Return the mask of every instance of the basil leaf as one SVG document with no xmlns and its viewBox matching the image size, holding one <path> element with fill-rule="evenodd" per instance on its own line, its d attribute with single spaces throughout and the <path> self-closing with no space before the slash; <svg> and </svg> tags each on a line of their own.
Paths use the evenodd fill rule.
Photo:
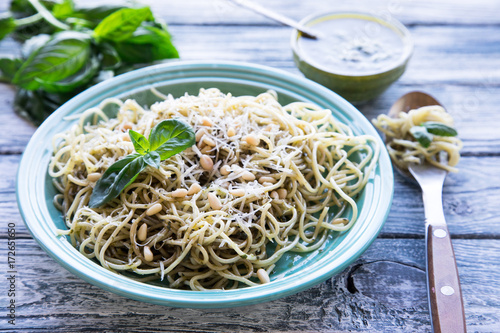
<svg viewBox="0 0 500 333">
<path fill-rule="evenodd" d="M 155 151 L 151 151 L 153 152 L 148 152 L 147 154 L 143 156 L 143 158 L 146 164 L 150 165 L 151 167 L 156 168 L 158 169 L 160 166 L 161 158 L 159 154 Z"/>
<path fill-rule="evenodd" d="M 21 59 L 13 58 L 0 58 L 0 82 L 11 82 L 15 74 L 22 64 L 22 60 Z"/>
<path fill-rule="evenodd" d="M 88 60 L 90 53 L 90 37 L 88 34 L 71 31 L 64 31 L 55 34 L 47 43 L 30 56 L 16 74 L 12 82 L 27 90 L 34 90 L 39 88 L 40 84 L 35 78 L 47 82 L 56 82 L 66 78 L 78 72 Z"/>
<path fill-rule="evenodd" d="M 433 135 L 428 132 L 427 131 L 425 127 L 419 126 L 413 126 L 410 130 L 410 132 L 415 139 L 425 148 L 429 148 L 431 141 L 432 143 Z"/>
<path fill-rule="evenodd" d="M 110 69 L 114 69 L 118 68 L 121 64 L 121 59 L 118 53 L 114 47 L 109 43 L 103 42 L 99 44 L 99 50 L 102 56 L 102 62 L 101 60 L 102 68 L 102 69 L 106 70 Z"/>
<path fill-rule="evenodd" d="M 143 26 L 139 27 L 129 39 L 120 43 L 116 43 L 115 48 L 123 61 L 127 63 L 148 63 L 163 59 L 174 58 L 178 58 L 179 54 L 175 47 L 172 43 L 170 35 L 167 31 L 156 27 L 143 24 Z"/>
<path fill-rule="evenodd" d="M 62 19 L 70 17 L 73 13 L 74 7 L 74 2 L 71 0 L 64 0 L 61 2 L 55 3 L 52 9 L 52 13 L 54 17 L 58 19 Z"/>
<path fill-rule="evenodd" d="M 178 120 L 164 120 L 157 124 L 152 130 L 149 137 L 150 147 L 150 151 L 156 151 L 160 156 L 162 161 L 190 147 L 195 144 L 195 135 L 192 127 Z"/>
<path fill-rule="evenodd" d="M 46 34 L 40 34 L 38 35 L 33 37 L 27 40 L 26 41 L 23 45 L 21 50 L 21 54 L 24 59 L 28 59 L 30 55 L 36 51 L 49 42 L 50 38 L 50 35 Z"/>
<path fill-rule="evenodd" d="M 163 160 L 186 149 L 195 143 L 195 134 L 190 126 L 178 120 L 164 120 L 155 126 L 151 132 L 149 141 L 142 135 L 130 129 L 129 134 L 137 152 L 128 156 L 123 159 L 116 162 L 107 169 L 94 187 L 89 203 L 90 208 L 96 208 L 108 202 L 117 196 L 126 187 L 133 182 L 138 175 L 148 165 L 154 168 L 159 168 L 161 160 Z"/>
<path fill-rule="evenodd" d="M 123 5 L 117 4 L 102 4 L 98 6 L 94 7 L 85 7 L 85 5 L 81 6 L 81 3 L 79 3 L 75 6 L 72 17 L 83 19 L 92 23 L 93 27 L 97 26 L 102 20 L 111 14 L 119 10 L 128 7 Z"/>
<path fill-rule="evenodd" d="M 56 82 L 52 82 L 46 81 L 36 78 L 34 79 L 40 84 L 41 88 L 50 93 L 55 93 L 76 92 L 79 88 L 88 84 L 98 72 L 100 66 L 99 62 L 96 58 L 92 58 L 80 71 L 69 77 L 65 79 Z"/>
<path fill-rule="evenodd" d="M 136 151 L 138 153 L 141 155 L 144 155 L 149 152 L 150 148 L 150 144 L 148 140 L 141 134 L 132 130 L 129 130 L 129 135 Z"/>
<path fill-rule="evenodd" d="M 439 136 L 455 136 L 459 133 L 453 128 L 442 123 L 429 121 L 429 122 L 422 123 L 421 126 L 425 127 L 428 132 Z"/>
<path fill-rule="evenodd" d="M 140 26 L 143 21 L 153 19 L 152 13 L 149 7 L 145 7 L 141 8 L 123 8 L 111 14 L 102 20 L 94 30 L 93 36 L 98 41 L 105 39 L 116 42 L 120 42 L 126 40 L 131 37 L 135 30 Z"/>
<path fill-rule="evenodd" d="M 125 188 L 134 181 L 137 176 L 143 171 L 146 165 L 141 155 L 137 154 L 131 154 L 116 162 L 107 169 L 95 185 L 88 205 L 92 208 L 96 208 L 112 200 Z"/>
<path fill-rule="evenodd" d="M 7 13 L 1 13 L 0 16 L 0 40 L 1 40 L 6 36 L 15 30 L 16 26 L 15 20 L 14 19 L 11 14 L 6 12 Z"/>
<path fill-rule="evenodd" d="M 14 109 L 16 113 L 27 119 L 36 125 L 40 125 L 53 111 L 70 99 L 74 95 L 70 94 L 54 94 L 48 93 L 42 90 L 37 90 L 31 91 L 23 89 L 18 89 L 15 96 L 14 103 Z"/>
</svg>

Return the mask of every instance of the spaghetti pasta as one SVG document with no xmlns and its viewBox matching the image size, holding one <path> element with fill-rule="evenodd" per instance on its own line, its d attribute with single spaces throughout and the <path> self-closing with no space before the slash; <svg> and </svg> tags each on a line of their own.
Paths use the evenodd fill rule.
<svg viewBox="0 0 500 333">
<path fill-rule="evenodd" d="M 449 126 L 453 126 L 453 118 L 444 108 L 438 105 L 433 105 L 411 110 L 408 113 L 400 112 L 398 118 L 393 118 L 383 114 L 372 121 L 375 126 L 385 134 L 386 138 L 386 146 L 393 162 L 401 169 L 407 171 L 409 163 L 415 163 L 419 164 L 424 160 L 433 165 L 442 169 L 453 172 L 459 171 L 454 167 L 458 164 L 460 156 L 460 150 L 463 145 L 461 140 L 456 137 L 435 135 L 431 143 L 427 148 L 418 143 L 410 132 L 411 128 L 418 126 L 426 122 L 438 122 Z"/>
<path fill-rule="evenodd" d="M 64 214 L 68 230 L 62 231 L 83 254 L 98 261 L 103 267 L 118 272 L 134 272 L 136 279 L 143 281 L 158 279 L 166 281 L 165 285 L 172 288 L 188 288 L 194 290 L 237 288 L 242 285 L 252 286 L 268 282 L 275 264 L 286 252 L 309 252 L 320 248 L 331 231 L 347 231 L 356 221 L 358 214 L 355 198 L 365 186 L 377 162 L 379 147 L 374 138 L 368 135 L 355 135 L 348 126 L 335 120 L 331 112 L 310 104 L 298 102 L 283 106 L 278 103 L 276 94 L 272 91 L 255 96 L 234 96 L 212 89 L 201 89 L 198 96 L 187 95 L 177 98 L 156 93 L 164 99 L 145 110 L 134 101 L 107 100 L 100 107 L 89 110 L 82 115 L 79 123 L 54 138 L 54 155 L 48 169 L 59 192 L 54 201 Z M 98 208 L 88 208 L 88 202 L 97 178 L 114 162 L 134 151 L 126 131 L 131 129 L 147 136 L 155 124 L 165 119 L 178 119 L 192 126 L 196 134 L 196 145 L 162 162 L 159 170 L 148 166 L 117 198 Z M 108 119 L 101 110 L 109 103 L 119 105 L 118 117 Z M 94 124 L 84 124 L 89 117 L 94 118 Z"/>
</svg>

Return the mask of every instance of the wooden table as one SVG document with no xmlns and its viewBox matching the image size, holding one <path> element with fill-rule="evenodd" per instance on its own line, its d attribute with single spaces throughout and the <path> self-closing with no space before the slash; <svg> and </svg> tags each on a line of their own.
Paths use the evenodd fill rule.
<svg viewBox="0 0 500 333">
<path fill-rule="evenodd" d="M 24 226 L 17 208 L 15 192 L 16 170 L 24 148 L 36 129 L 12 112 L 13 88 L 2 84 L 0 88 L 0 266 L 3 273 L 7 271 L 7 223 L 16 223 L 17 247 L 16 326 L 7 324 L 8 285 L 6 272 L 0 278 L 0 331 L 97 332 L 146 332 L 163 330 L 177 332 L 297 332 L 318 331 L 425 332 L 431 329 L 427 300 L 425 277 L 423 208 L 419 189 L 396 174 L 393 206 L 380 236 L 362 256 L 342 273 L 304 292 L 278 300 L 253 306 L 227 309 L 179 309 L 147 304 L 121 297 L 93 286 L 69 273 L 48 256 L 31 237 Z M 496 0 L 457 1 L 409 0 L 370 1 L 362 0 L 351 3 L 329 0 L 287 0 L 259 2 L 298 20 L 311 13 L 331 9 L 360 9 L 397 18 L 409 28 L 415 40 L 415 50 L 408 69 L 401 79 L 380 97 L 359 108 L 369 119 L 384 113 L 399 96 L 411 90 L 422 90 L 434 94 L 455 117 L 460 136 L 465 143 L 458 174 L 450 174 L 446 180 L 443 197 L 446 216 L 452 236 L 462 285 L 468 331 L 473 332 L 500 332 L 500 2 Z M 222 0 L 149 1 L 156 15 L 166 19 L 184 60 L 235 60 L 267 65 L 301 75 L 294 65 L 289 44 L 291 30 Z M 0 44 L 0 53 L 16 53 L 20 47 L 8 38 Z M 7 8 L 7 0 L 2 0 L 1 9 Z"/>
</svg>

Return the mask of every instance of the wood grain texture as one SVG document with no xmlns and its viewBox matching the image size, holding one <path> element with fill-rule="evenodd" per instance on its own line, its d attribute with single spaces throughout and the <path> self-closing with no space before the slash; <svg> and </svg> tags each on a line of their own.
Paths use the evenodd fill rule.
<svg viewBox="0 0 500 333">
<path fill-rule="evenodd" d="M 454 252 L 449 232 L 447 226 L 442 224 L 430 224 L 426 226 L 427 261 L 428 292 L 432 326 L 434 333 L 443 333 L 466 332 L 466 327 L 465 316 L 461 290 L 457 266 Z M 437 232 L 445 233 L 440 235 Z"/>
<path fill-rule="evenodd" d="M 8 85 L 0 84 L 0 254 L 0 272 L 0 331 L 14 332 L 6 323 L 6 226 L 10 222 L 16 223 L 17 239 L 17 332 L 296 332 L 429 332 L 430 326 L 425 280 L 423 208 L 419 190 L 396 173 L 393 206 L 381 235 L 365 253 L 342 273 L 304 292 L 275 301 L 252 306 L 228 309 L 180 309 L 157 306 L 130 300 L 99 289 L 70 274 L 47 255 L 31 237 L 22 222 L 15 199 L 15 178 L 20 157 L 35 128 L 12 111 L 14 91 Z M 254 0 L 296 20 L 312 13 L 332 9 L 338 10 L 357 9 L 397 18 L 409 27 L 415 42 L 415 50 L 406 73 L 378 99 L 357 107 L 370 119 L 386 111 L 399 96 L 415 89 L 430 92 L 453 114 L 459 133 L 465 144 L 459 173 L 447 176 L 443 196 L 445 213 L 453 239 L 464 299 L 468 332 L 500 332 L 500 185 L 499 169 L 500 161 L 500 69 L 500 2 L 495 0 L 460 1 L 454 0 L 394 0 L 342 2 L 334 0 L 290 0 L 272 1 Z M 302 76 L 294 65 L 289 44 L 291 29 L 222 0 L 157 1 L 142 0 L 152 6 L 155 14 L 168 22 L 183 60 L 222 60 L 245 61 L 274 67 Z M 20 45 L 8 38 L 0 43 L 0 54 L 18 54 Z M 0 1 L 0 12 L 8 8 L 8 1 Z M 86 5 L 100 4 L 101 0 L 85 0 Z"/>
<path fill-rule="evenodd" d="M 36 331 L 42 323 L 45 330 L 52 332 L 96 331 L 103 332 L 144 332 L 159 331 L 182 332 L 277 332 L 300 331 L 328 332 L 335 331 L 398 332 L 421 332 L 430 330 L 424 270 L 424 240 L 390 240 L 378 239 L 363 256 L 342 273 L 304 292 L 278 300 L 257 305 L 227 309 L 183 309 L 158 306 L 134 301 L 102 290 L 89 284 L 67 272 L 40 250 L 33 240 L 18 240 L 17 330 Z M 454 244 L 463 287 L 467 324 L 470 332 L 494 332 L 500 329 L 500 314 L 497 310 L 500 306 L 500 286 L 488 282 L 500 278 L 500 240 L 455 240 Z M 0 303 L 5 305 L 6 293 L 0 293 Z M 0 323 L 5 323 L 5 314 L 0 312 Z M 2 245 L 0 256 L 5 257 L 5 249 Z"/>
<path fill-rule="evenodd" d="M 424 90 L 434 95 L 454 116 L 459 133 L 465 144 L 464 154 L 498 153 L 500 149 L 500 131 L 492 123 L 500 123 L 500 112 L 496 109 L 500 102 L 500 70 L 495 69 L 500 67 L 500 34 L 498 28 L 490 26 L 456 27 L 431 27 L 423 26 L 412 28 L 415 41 L 415 51 L 407 71 L 392 87 L 377 99 L 358 108 L 370 119 L 381 113 L 385 113 L 399 96 L 411 90 Z M 270 66 L 301 75 L 294 65 L 289 44 L 290 29 L 282 27 L 262 27 L 190 26 L 171 26 L 172 32 L 183 60 L 223 60 L 251 62 Z M 0 84 L 0 133 L 9 133 L 9 136 L 0 136 L 0 153 L 21 153 L 36 128 L 14 115 L 12 109 L 13 89 L 4 84 Z M 15 52 L 18 47 L 11 39 L 0 43 L 0 52 Z M 467 47 L 474 45 L 473 52 Z"/>
<path fill-rule="evenodd" d="M 497 1 L 481 0 L 472 2 L 466 1 L 441 0 L 437 1 L 427 0 L 420 1 L 404 0 L 381 0 L 377 1 L 361 0 L 346 2 L 331 0 L 304 0 L 274 1 L 254 0 L 256 2 L 293 19 L 299 20 L 312 13 L 328 11 L 347 11 L 351 10 L 366 11 L 383 16 L 393 16 L 408 25 L 434 24 L 471 25 L 499 24 L 497 13 L 500 11 L 500 5 Z M 226 0 L 191 0 L 187 1 L 165 0 L 161 1 L 147 0 L 140 1 L 150 5 L 155 13 L 161 13 L 169 24 L 198 25 L 278 25 L 278 23 L 235 5 Z M 85 4 L 97 4 L 100 0 L 85 0 Z"/>
</svg>

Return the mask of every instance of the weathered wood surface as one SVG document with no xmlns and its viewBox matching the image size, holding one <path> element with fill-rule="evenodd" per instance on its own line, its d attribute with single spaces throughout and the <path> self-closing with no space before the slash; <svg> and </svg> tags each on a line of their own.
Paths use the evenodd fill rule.
<svg viewBox="0 0 500 333">
<path fill-rule="evenodd" d="M 378 239 L 362 257 L 342 273 L 306 291 L 276 301 L 250 306 L 228 309 L 175 309 L 143 303 L 118 296 L 86 283 L 65 270 L 40 250 L 33 240 L 19 240 L 17 256 L 18 264 L 17 329 L 31 331 L 74 332 L 87 330 L 101 332 L 142 332 L 161 331 L 184 332 L 269 332 L 309 331 L 328 332 L 336 331 L 425 332 L 430 330 L 425 281 L 424 240 L 400 240 Z M 500 328 L 498 321 L 500 302 L 500 285 L 491 281 L 500 281 L 500 240 L 453 240 L 462 283 L 469 332 L 498 332 Z M 5 313 L 0 313 L 0 322 L 5 323 Z M 5 248 L 1 247 L 0 256 L 5 257 Z M 0 299 L 7 297 L 2 293 Z"/>
<path fill-rule="evenodd" d="M 419 190 L 396 174 L 393 206 L 381 235 L 363 256 L 342 273 L 315 287 L 293 296 L 254 306 L 229 309 L 176 309 L 147 304 L 127 299 L 99 289 L 68 273 L 39 248 L 22 223 L 15 199 L 15 177 L 21 154 L 35 128 L 12 112 L 13 89 L 0 83 L 0 245 L 1 271 L 6 272 L 6 224 L 12 222 L 17 223 L 18 306 L 16 331 L 78 332 L 143 332 L 160 331 L 183 332 L 292 332 L 307 331 L 426 332 L 431 330 L 426 297 L 423 229 L 423 210 Z M 295 0 L 266 2 L 255 0 L 292 18 L 299 19 L 311 13 L 332 9 L 356 9 L 396 17 L 408 26 L 415 40 L 415 51 L 406 73 L 379 98 L 358 108 L 370 119 L 386 111 L 399 96 L 411 90 L 429 91 L 453 113 L 459 133 L 465 144 L 459 173 L 447 177 L 443 196 L 445 213 L 453 239 L 463 291 L 468 332 L 500 332 L 500 175 L 500 109 L 500 2 L 495 0 L 462 1 L 450 0 L 398 0 L 342 2 L 331 0 Z M 156 1 L 148 0 L 157 16 L 163 17 L 169 24 L 182 58 L 186 60 L 238 60 L 267 65 L 301 75 L 294 65 L 289 45 L 290 29 L 222 0 Z M 14 331 L 6 323 L 7 294 L 2 273 L 0 277 L 0 331 Z M 20 47 L 8 38 L 0 43 L 0 54 L 15 54 Z M 0 1 L 0 12 L 8 7 L 8 1 Z M 86 0 L 86 4 L 97 4 L 101 0 Z"/>
<path fill-rule="evenodd" d="M 391 15 L 396 17 L 407 25 L 430 25 L 443 24 L 454 25 L 499 24 L 499 19 L 497 13 L 500 12 L 500 2 L 488 0 L 467 1 L 441 0 L 437 1 L 429 0 L 418 1 L 412 0 L 381 0 L 377 1 L 367 0 L 348 1 L 324 0 L 309 0 L 271 1 L 255 0 L 267 7 L 297 20 L 301 19 L 310 14 L 327 11 L 340 11 L 351 10 L 366 11 L 383 16 Z M 176 25 L 276 25 L 279 24 L 231 3 L 227 0 L 191 0 L 187 1 L 167 0 L 160 1 L 144 0 L 143 3 L 150 4 L 155 12 L 160 12 L 169 24 Z M 101 0 L 87 0 L 83 3 L 99 3 Z"/>
<path fill-rule="evenodd" d="M 500 152 L 500 132 L 492 123 L 500 124 L 500 114 L 497 107 L 500 103 L 500 29 L 494 26 L 452 27 L 444 26 L 431 27 L 421 26 L 411 29 L 415 39 L 415 51 L 407 71 L 395 85 L 373 102 L 358 108 L 370 118 L 385 112 L 400 95 L 412 90 L 425 90 L 433 93 L 449 110 L 455 117 L 458 130 L 465 144 L 464 154 L 479 154 Z M 294 65 L 289 44 L 290 29 L 284 27 L 264 26 L 251 27 L 245 26 L 170 26 L 183 60 L 227 60 L 252 62 L 282 69 L 301 75 Z M 12 114 L 13 91 L 8 85 L 0 84 L 0 101 L 2 108 L 0 115 L 0 133 L 9 133 L 9 136 L 0 136 L 0 153 L 21 153 L 34 131 L 33 127 Z M 11 39 L 0 44 L 0 53 L 15 52 L 18 47 Z"/>
</svg>

